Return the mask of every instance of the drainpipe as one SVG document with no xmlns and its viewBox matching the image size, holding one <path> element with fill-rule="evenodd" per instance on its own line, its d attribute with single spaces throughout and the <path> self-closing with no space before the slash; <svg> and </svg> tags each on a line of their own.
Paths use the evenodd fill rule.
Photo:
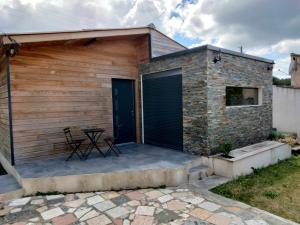
<svg viewBox="0 0 300 225">
<path fill-rule="evenodd" d="M 14 166 L 15 164 L 14 146 L 13 129 L 12 109 L 11 91 L 11 86 L 10 73 L 9 60 L 9 56 L 7 56 L 6 59 L 6 78 L 7 84 L 8 102 L 8 107 L 9 125 L 10 140 L 11 156 L 11 165 Z"/>
<path fill-rule="evenodd" d="M 140 86 L 141 94 L 140 92 L 141 100 L 141 126 L 142 138 L 141 142 L 142 140 L 142 144 L 144 144 L 144 116 L 143 101 L 143 84 L 142 73 L 140 76 Z"/>
</svg>

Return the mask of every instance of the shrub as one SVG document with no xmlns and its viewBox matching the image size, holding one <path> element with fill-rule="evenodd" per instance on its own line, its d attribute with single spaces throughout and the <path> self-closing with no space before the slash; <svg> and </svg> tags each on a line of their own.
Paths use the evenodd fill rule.
<svg viewBox="0 0 300 225">
<path fill-rule="evenodd" d="M 269 139 L 272 140 L 277 140 L 283 138 L 284 138 L 284 134 L 278 131 L 274 130 L 273 130 L 269 136 Z"/>
<path fill-rule="evenodd" d="M 226 142 L 222 144 L 221 144 L 218 149 L 219 151 L 220 152 L 221 152 L 223 156 L 227 157 L 231 157 L 229 155 L 232 150 L 232 144 L 230 142 Z"/>
</svg>

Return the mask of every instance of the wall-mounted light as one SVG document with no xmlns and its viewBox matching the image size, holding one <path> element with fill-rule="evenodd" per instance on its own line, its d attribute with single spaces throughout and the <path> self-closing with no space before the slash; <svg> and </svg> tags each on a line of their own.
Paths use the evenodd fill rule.
<svg viewBox="0 0 300 225">
<path fill-rule="evenodd" d="M 268 71 L 273 70 L 273 66 L 272 65 L 268 65 L 267 68 Z"/>
<path fill-rule="evenodd" d="M 213 62 L 216 63 L 220 61 L 221 61 L 221 50 L 219 50 L 218 55 L 214 57 Z"/>
<path fill-rule="evenodd" d="M 10 57 L 11 57 L 15 56 L 18 52 L 20 47 L 20 44 L 15 41 L 17 40 L 15 40 L 9 36 L 6 37 L 12 42 L 10 43 L 6 46 L 6 55 Z"/>
</svg>

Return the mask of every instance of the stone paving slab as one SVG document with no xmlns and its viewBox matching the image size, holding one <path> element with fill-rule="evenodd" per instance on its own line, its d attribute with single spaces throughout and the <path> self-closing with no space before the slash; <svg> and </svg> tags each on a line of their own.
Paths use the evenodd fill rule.
<svg viewBox="0 0 300 225">
<path fill-rule="evenodd" d="M 18 199 L 8 202 L 4 202 L 1 210 L 0 208 L 0 225 L 40 225 L 44 224 L 49 225 L 139 225 L 293 225 L 297 224 L 263 211 L 229 199 L 214 194 L 205 189 L 200 189 L 195 185 L 187 187 L 159 189 L 147 189 L 106 192 L 84 193 L 50 196 L 37 196 Z"/>
</svg>

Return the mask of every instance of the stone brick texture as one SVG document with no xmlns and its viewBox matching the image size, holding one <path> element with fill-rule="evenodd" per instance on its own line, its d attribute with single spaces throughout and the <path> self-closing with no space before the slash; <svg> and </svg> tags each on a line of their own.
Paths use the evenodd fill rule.
<svg viewBox="0 0 300 225">
<path fill-rule="evenodd" d="M 193 53 L 173 58 L 166 58 L 146 64 L 140 66 L 141 73 L 145 74 L 181 68 L 183 80 L 182 79 L 183 89 L 183 145 L 184 151 L 189 151 L 195 153 L 199 153 L 207 149 L 207 84 L 207 58 L 205 53 Z"/>
<path fill-rule="evenodd" d="M 194 51 L 186 54 L 165 56 L 146 64 L 140 65 L 140 70 L 141 74 L 146 74 L 181 68 L 182 72 L 183 94 L 183 150 L 193 153 L 206 155 L 212 153 L 214 149 L 223 143 L 227 142 L 231 142 L 234 148 L 240 147 L 266 140 L 270 133 L 272 128 L 272 70 L 268 70 L 270 63 L 225 53 L 221 53 L 211 50 L 202 48 L 198 51 Z M 253 106 L 242 106 L 226 107 L 226 86 L 253 87 L 259 88 L 261 93 L 261 104 Z M 214 64 L 212 59 L 220 54 L 222 60 Z"/>
<path fill-rule="evenodd" d="M 207 51 L 208 65 L 207 69 L 208 101 L 207 111 L 208 117 L 208 148 L 213 149 L 222 143 L 230 141 L 234 147 L 241 147 L 262 141 L 268 138 L 272 128 L 272 70 L 268 70 L 269 63 L 226 54 L 221 54 L 221 62 L 213 63 L 213 58 L 219 53 L 212 51 Z M 261 104 L 253 106 L 240 106 L 226 107 L 226 95 L 225 90 L 226 86 L 255 87 L 260 88 L 261 96 Z"/>
</svg>

